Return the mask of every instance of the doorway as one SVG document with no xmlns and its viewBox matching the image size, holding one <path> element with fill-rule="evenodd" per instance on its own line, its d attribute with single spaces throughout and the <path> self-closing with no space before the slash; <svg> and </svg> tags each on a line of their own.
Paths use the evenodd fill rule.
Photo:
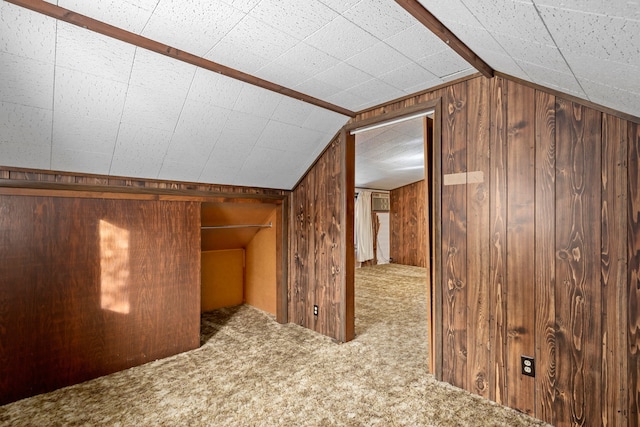
<svg viewBox="0 0 640 427">
<path fill-rule="evenodd" d="M 440 253 L 440 234 L 436 222 L 441 216 L 440 190 L 441 134 L 441 100 L 437 99 L 402 111 L 382 114 L 375 118 L 357 121 L 345 128 L 344 136 L 346 142 L 347 182 L 353 183 L 354 195 L 347 195 L 347 204 L 353 197 L 354 203 L 346 212 L 354 212 L 355 199 L 355 186 L 363 187 L 362 183 L 356 181 L 357 159 L 357 146 L 356 139 L 358 134 L 373 131 L 380 132 L 386 126 L 418 119 L 422 124 L 422 157 L 425 169 L 417 179 L 424 180 L 423 191 L 423 207 L 426 217 L 426 237 L 424 241 L 425 266 L 428 270 L 425 282 L 429 353 L 429 370 L 438 376 L 441 369 L 441 341 L 436 339 L 437 331 L 441 331 L 441 316 L 438 315 L 441 298 L 439 290 L 435 285 L 441 275 L 440 266 L 434 262 L 435 255 Z M 355 333 L 355 262 L 347 264 L 347 319 L 346 330 Z M 347 252 L 355 253 L 355 243 L 347 241 Z M 416 157 L 421 154 L 408 149 L 405 158 Z M 418 165 L 408 163 L 405 167 L 405 171 L 412 169 L 418 170 Z M 402 152 L 402 147 L 395 147 L 395 153 Z M 370 184 L 366 187 L 379 186 Z M 355 214 L 350 220 L 355 220 Z"/>
</svg>

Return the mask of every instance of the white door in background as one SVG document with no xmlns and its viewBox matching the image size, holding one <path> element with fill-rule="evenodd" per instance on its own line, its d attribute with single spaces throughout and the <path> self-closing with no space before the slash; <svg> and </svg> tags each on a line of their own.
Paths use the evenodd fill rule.
<svg viewBox="0 0 640 427">
<path fill-rule="evenodd" d="M 378 231 L 377 242 L 377 264 L 384 264 L 389 263 L 390 247 L 390 232 L 389 219 L 390 217 L 388 212 L 376 212 L 380 226 Z"/>
</svg>

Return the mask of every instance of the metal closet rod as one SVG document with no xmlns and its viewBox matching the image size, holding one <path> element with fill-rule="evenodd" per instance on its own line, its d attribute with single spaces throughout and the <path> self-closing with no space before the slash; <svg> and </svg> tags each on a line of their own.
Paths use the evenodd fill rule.
<svg viewBox="0 0 640 427">
<path fill-rule="evenodd" d="M 201 229 L 225 229 L 246 228 L 271 228 L 272 226 L 272 222 L 267 223 L 269 224 L 257 224 L 235 225 L 229 225 L 207 226 L 201 226 Z"/>
</svg>

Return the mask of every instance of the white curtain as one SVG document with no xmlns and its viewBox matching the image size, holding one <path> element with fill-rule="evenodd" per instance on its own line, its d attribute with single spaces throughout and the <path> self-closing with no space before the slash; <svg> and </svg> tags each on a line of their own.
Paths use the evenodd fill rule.
<svg viewBox="0 0 640 427">
<path fill-rule="evenodd" d="M 373 241 L 372 215 L 371 206 L 371 192 L 367 191 L 360 191 L 356 200 L 355 213 L 355 223 L 357 254 L 357 262 L 363 262 L 374 258 Z"/>
</svg>

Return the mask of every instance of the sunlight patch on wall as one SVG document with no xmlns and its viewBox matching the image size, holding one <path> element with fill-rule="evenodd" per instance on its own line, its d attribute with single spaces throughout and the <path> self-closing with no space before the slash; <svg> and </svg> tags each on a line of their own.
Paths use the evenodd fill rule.
<svg viewBox="0 0 640 427">
<path fill-rule="evenodd" d="M 101 307 L 102 309 L 124 314 L 129 314 L 130 308 L 128 282 L 130 273 L 129 266 L 129 231 L 118 227 L 104 220 L 100 220 L 99 232 L 100 234 L 100 256 L 101 278 Z"/>
</svg>

